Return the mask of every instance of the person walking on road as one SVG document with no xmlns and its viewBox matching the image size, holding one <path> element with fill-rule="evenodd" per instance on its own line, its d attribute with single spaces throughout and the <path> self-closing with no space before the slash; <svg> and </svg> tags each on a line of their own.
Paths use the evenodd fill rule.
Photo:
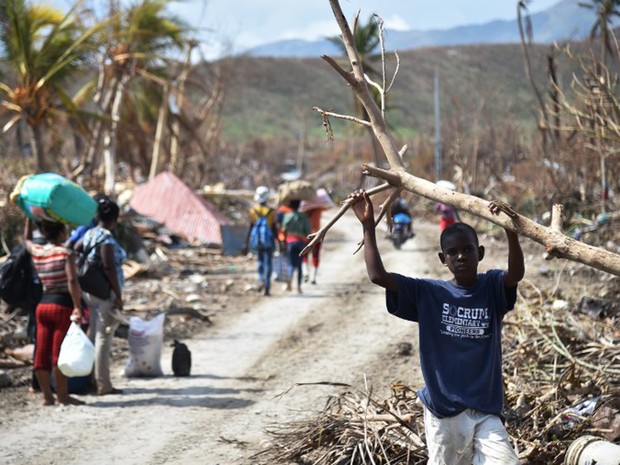
<svg viewBox="0 0 620 465">
<path fill-rule="evenodd" d="M 67 378 L 57 367 L 61 344 L 71 324 L 71 318 L 80 321 L 82 317 L 81 304 L 81 291 L 77 277 L 77 267 L 71 251 L 63 245 L 67 239 L 67 230 L 65 224 L 46 221 L 39 222 L 39 230 L 48 242 L 42 245 L 33 242 L 33 230 L 31 220 L 26 218 L 25 229 L 25 247 L 31 255 L 43 288 L 43 295 L 36 308 L 36 338 L 34 364 L 34 369 L 43 398 L 43 405 L 47 406 L 54 405 L 55 401 L 51 386 L 51 374 L 53 370 L 58 403 L 65 405 L 80 405 L 84 402 L 69 395 Z"/>
<path fill-rule="evenodd" d="M 421 369 L 426 386 L 417 393 L 424 406 L 424 424 L 430 465 L 485 463 L 519 465 L 519 460 L 512 446 L 502 420 L 503 398 L 501 331 L 503 319 L 507 312 L 513 309 L 517 298 L 517 286 L 525 271 L 523 255 L 516 232 L 505 229 L 508 245 L 508 266 L 506 270 L 492 270 L 478 274 L 478 263 L 484 258 L 485 248 L 479 244 L 476 230 L 464 223 L 456 223 L 449 226 L 441 233 L 439 259 L 454 276 L 449 281 L 408 277 L 385 270 L 377 245 L 373 205 L 365 191 L 357 191 L 349 196 L 352 200 L 352 209 L 363 226 L 365 263 L 371 282 L 386 289 L 387 310 L 396 316 L 419 324 L 419 348 Z M 510 208 L 493 201 L 489 203 L 489 212 L 512 214 Z"/>
<path fill-rule="evenodd" d="M 123 390 L 113 387 L 110 375 L 110 355 L 114 334 L 120 323 L 119 314 L 123 309 L 124 304 L 123 299 L 124 276 L 122 265 L 128 255 L 111 233 L 118 223 L 120 210 L 118 205 L 106 195 L 97 198 L 97 225 L 85 232 L 81 244 L 75 246 L 84 250 L 90 250 L 89 254 L 100 254 L 104 270 L 111 289 L 110 296 L 105 300 L 85 292 L 84 297 L 89 309 L 89 327 L 88 332 L 90 339 L 94 341 L 95 347 L 95 377 L 98 395 L 121 394 Z"/>
<path fill-rule="evenodd" d="M 323 212 L 334 206 L 334 203 L 325 188 L 319 188 L 316 192 L 316 199 L 308 201 L 302 201 L 300 207 L 300 211 L 305 212 L 310 221 L 311 227 L 311 233 L 317 233 L 321 227 L 321 220 Z M 320 256 L 322 245 L 322 240 L 314 244 L 310 254 L 303 257 L 304 281 L 308 281 L 310 274 L 310 263 L 312 270 L 312 276 L 311 283 L 316 285 L 317 281 L 318 270 L 320 262 Z"/>
<path fill-rule="evenodd" d="M 435 206 L 435 210 L 440 214 L 439 225 L 440 229 L 440 233 L 444 231 L 447 227 L 457 222 L 461 221 L 457 209 L 449 205 L 439 202 Z"/>
<path fill-rule="evenodd" d="M 292 290 L 292 280 L 296 271 L 297 285 L 297 290 L 300 295 L 302 292 L 302 286 L 303 276 L 302 265 L 303 261 L 300 254 L 308 242 L 307 237 L 311 231 L 310 221 L 307 215 L 299 210 L 301 200 L 291 200 L 290 206 L 293 211 L 285 215 L 283 222 L 283 227 L 286 242 L 289 261 L 289 275 L 287 285 L 287 290 Z"/>
<path fill-rule="evenodd" d="M 267 205 L 269 198 L 269 188 L 265 186 L 260 186 L 255 190 L 254 200 L 256 203 L 249 211 L 250 223 L 244 246 L 244 255 L 251 249 L 257 253 L 257 270 L 259 285 L 259 291 L 262 290 L 265 296 L 269 296 L 271 291 L 271 277 L 273 270 L 273 257 L 277 235 L 276 215 L 276 211 Z"/>
</svg>

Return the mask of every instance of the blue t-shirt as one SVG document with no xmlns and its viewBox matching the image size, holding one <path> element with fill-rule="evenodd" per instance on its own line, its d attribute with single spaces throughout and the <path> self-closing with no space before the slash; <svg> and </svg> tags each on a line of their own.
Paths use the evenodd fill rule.
<svg viewBox="0 0 620 465">
<path fill-rule="evenodd" d="M 387 310 L 398 317 L 419 323 L 419 346 L 421 369 L 426 385 L 418 394 L 423 403 L 438 418 L 454 416 L 469 408 L 486 413 L 500 416 L 503 406 L 501 331 L 503 318 L 508 311 L 513 309 L 516 301 L 516 286 L 507 290 L 504 285 L 504 270 L 491 270 L 479 275 L 476 285 L 471 287 L 461 287 L 450 281 L 412 278 L 394 274 L 398 284 L 398 292 L 386 292 Z"/>
<path fill-rule="evenodd" d="M 97 225 L 97 221 L 93 219 L 90 224 L 77 226 L 72 232 L 69 237 L 69 241 L 73 244 L 77 243 L 84 235 L 87 231 Z"/>
</svg>

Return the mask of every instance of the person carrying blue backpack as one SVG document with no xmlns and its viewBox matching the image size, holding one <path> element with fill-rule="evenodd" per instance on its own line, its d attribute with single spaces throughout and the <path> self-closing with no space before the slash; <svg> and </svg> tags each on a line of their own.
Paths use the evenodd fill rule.
<svg viewBox="0 0 620 465">
<path fill-rule="evenodd" d="M 263 291 L 265 296 L 269 296 L 271 287 L 272 263 L 275 246 L 275 238 L 277 237 L 276 220 L 276 211 L 267 205 L 269 198 L 269 189 L 265 186 L 259 186 L 255 192 L 254 199 L 256 203 L 249 211 L 250 225 L 246 239 L 244 249 L 244 254 L 251 250 L 257 254 L 258 265 L 257 269 L 259 284 L 259 290 Z"/>
</svg>

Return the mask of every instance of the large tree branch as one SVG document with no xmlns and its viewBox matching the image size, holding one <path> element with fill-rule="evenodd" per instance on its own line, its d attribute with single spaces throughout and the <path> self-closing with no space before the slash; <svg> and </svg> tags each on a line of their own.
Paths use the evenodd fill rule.
<svg viewBox="0 0 620 465">
<path fill-rule="evenodd" d="M 375 136 L 382 147 L 387 158 L 391 168 L 395 170 L 404 170 L 405 169 L 401 159 L 398 155 L 398 149 L 393 139 L 388 132 L 387 125 L 385 120 L 368 89 L 361 61 L 355 46 L 355 40 L 351 29 L 348 24 L 340 6 L 338 0 L 330 0 L 330 4 L 333 12 L 342 34 L 343 41 L 352 70 L 352 76 L 346 80 L 354 90 L 358 98 L 368 113 L 369 117 Z M 328 57 L 322 57 L 326 60 L 329 62 Z"/>
<path fill-rule="evenodd" d="M 389 182 L 379 187 L 384 191 L 390 187 L 402 188 L 432 200 L 448 204 L 494 223 L 544 245 L 548 252 L 555 256 L 582 263 L 607 272 L 620 276 L 620 256 L 604 249 L 588 245 L 564 235 L 555 224 L 552 228 L 545 227 L 521 215 L 494 215 L 490 213 L 487 200 L 443 188 L 429 181 L 406 172 L 395 141 L 388 130 L 386 121 L 381 111 L 375 102 L 369 90 L 355 45 L 353 35 L 340 6 L 338 0 L 329 0 L 333 12 L 340 29 L 352 72 L 348 73 L 328 57 L 323 57 L 346 81 L 354 90 L 359 100 L 366 110 L 375 136 L 383 149 L 390 166 L 389 171 L 371 166 L 363 166 L 367 172 Z M 316 240 L 322 240 L 325 233 L 349 207 L 346 201 L 335 218 L 330 221 L 328 227 L 322 229 L 306 248 L 305 253 L 312 247 Z"/>
<path fill-rule="evenodd" d="M 403 171 L 391 171 L 381 170 L 369 165 L 362 166 L 367 172 L 380 178 L 386 179 L 385 174 L 389 173 L 390 180 L 396 174 L 399 178 L 398 184 L 404 189 L 429 199 L 451 205 L 461 210 L 465 211 L 529 238 L 545 246 L 548 253 L 556 257 L 567 259 L 588 265 L 615 275 L 620 276 L 620 256 L 605 249 L 592 246 L 576 240 L 563 234 L 559 228 L 555 219 L 553 227 L 545 227 L 526 217 L 518 214 L 512 217 L 508 215 L 492 215 L 488 208 L 488 201 L 475 196 L 465 194 L 443 188 L 436 184 Z"/>
<path fill-rule="evenodd" d="M 310 242 L 302 251 L 299 255 L 303 256 L 307 255 L 317 243 L 322 241 L 328 231 L 349 208 L 352 201 L 348 199 L 343 202 L 343 205 L 332 219 L 318 231 L 309 235 Z M 391 176 L 391 172 L 372 167 L 385 175 L 388 181 L 393 181 L 371 188 L 366 192 L 370 195 L 374 195 L 394 187 L 393 183 L 398 183 L 398 177 Z M 375 221 L 375 225 L 379 224 L 393 200 L 400 194 L 401 189 L 397 187 L 380 207 L 379 213 Z M 405 144 L 399 152 L 399 157 L 402 157 L 408 148 Z M 360 240 L 358 249 L 354 252 L 355 254 L 364 243 Z"/>
</svg>

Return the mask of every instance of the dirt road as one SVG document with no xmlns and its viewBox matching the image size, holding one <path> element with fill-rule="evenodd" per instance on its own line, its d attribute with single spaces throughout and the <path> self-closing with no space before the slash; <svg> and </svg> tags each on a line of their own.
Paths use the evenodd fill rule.
<svg viewBox="0 0 620 465">
<path fill-rule="evenodd" d="M 39 407 L 37 398 L 28 399 L 22 409 L 0 419 L 0 464 L 175 464 L 197 463 L 210 465 L 251 464 L 260 463 L 251 457 L 270 441 L 264 429 L 271 424 L 281 424 L 322 409 L 326 399 L 340 388 L 329 386 L 294 386 L 298 383 L 332 382 L 347 383 L 362 389 L 365 382 L 372 385 L 376 394 L 389 392 L 391 382 L 400 380 L 410 385 L 419 385 L 420 375 L 417 366 L 417 327 L 390 316 L 385 310 L 383 292 L 368 282 L 361 252 L 353 255 L 362 230 L 350 211 L 336 226 L 325 242 L 318 285 L 305 285 L 303 295 L 286 293 L 278 282 L 271 298 L 257 298 L 257 305 L 246 312 L 231 310 L 229 319 L 220 318 L 216 325 L 187 342 L 193 357 L 192 376 L 188 378 L 171 377 L 169 348 L 165 349 L 162 359 L 165 376 L 153 379 L 125 379 L 118 375 L 114 384 L 126 390 L 122 395 L 101 397 L 85 396 L 86 406 Z M 424 275 L 438 270 L 433 260 L 435 226 L 417 225 L 417 236 L 398 252 L 382 237 L 379 243 L 389 270 Z M 414 350 L 410 356 L 397 355 L 398 344 L 410 342 Z"/>
</svg>

